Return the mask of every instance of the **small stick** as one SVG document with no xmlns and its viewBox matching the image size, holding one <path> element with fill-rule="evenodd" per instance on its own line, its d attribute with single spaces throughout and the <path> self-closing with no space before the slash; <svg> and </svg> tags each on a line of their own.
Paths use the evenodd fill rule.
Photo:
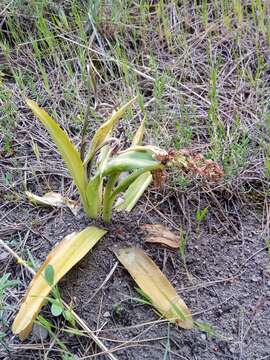
<svg viewBox="0 0 270 360">
<path fill-rule="evenodd" d="M 102 288 L 109 280 L 113 274 L 118 265 L 118 262 L 116 262 L 113 267 L 110 271 L 108 275 L 107 275 L 105 279 L 99 287 L 94 293 L 91 297 L 83 306 L 84 306 L 90 303 L 92 300 Z"/>
<path fill-rule="evenodd" d="M 83 319 L 80 318 L 69 305 L 62 301 L 67 310 L 71 313 L 78 323 L 87 333 L 92 339 L 108 357 L 112 360 L 118 360 L 110 351 L 99 339 L 88 326 Z M 18 263 L 24 266 L 32 275 L 36 274 L 34 270 L 15 252 L 6 244 L 5 244 L 3 240 L 0 239 L 0 246 L 1 246 L 10 253 L 13 257 L 17 259 Z"/>
</svg>

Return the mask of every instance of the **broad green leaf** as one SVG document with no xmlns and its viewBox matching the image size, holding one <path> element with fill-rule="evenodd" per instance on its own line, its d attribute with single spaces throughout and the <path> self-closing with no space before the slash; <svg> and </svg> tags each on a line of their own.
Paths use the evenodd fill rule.
<svg viewBox="0 0 270 360">
<path fill-rule="evenodd" d="M 163 167 L 160 161 L 154 160 L 150 154 L 146 152 L 139 152 L 134 151 L 119 155 L 111 159 L 106 165 L 103 171 L 102 176 L 106 176 L 116 172 L 123 172 L 130 171 L 138 169 L 153 170 L 158 169 Z"/>
<path fill-rule="evenodd" d="M 179 326 L 186 329 L 191 329 L 193 326 L 192 316 L 188 308 L 182 299 L 177 294 L 174 288 L 166 277 L 157 266 L 146 254 L 143 250 L 134 247 L 130 248 L 123 248 L 116 251 L 116 255 L 118 259 L 127 270 L 140 288 L 147 297 L 158 312 L 170 321 L 174 322 Z"/>
<path fill-rule="evenodd" d="M 143 194 L 146 189 L 150 184 L 152 180 L 152 176 L 151 172 L 146 172 L 141 175 L 131 184 L 127 190 L 124 195 L 124 199 L 121 203 L 116 206 L 117 210 L 124 210 L 128 212 L 130 212 Z"/>
<path fill-rule="evenodd" d="M 84 163 L 87 164 L 93 157 L 96 151 L 102 144 L 105 140 L 107 136 L 111 131 L 117 122 L 123 116 L 126 111 L 130 106 L 136 99 L 136 97 L 135 97 L 123 106 L 111 116 L 109 120 L 108 120 L 102 125 L 100 127 L 96 132 L 91 142 L 90 147 L 85 159 Z"/>
<path fill-rule="evenodd" d="M 66 165 L 73 180 L 78 189 L 85 209 L 87 209 L 87 202 L 85 194 L 86 184 L 86 180 L 84 168 L 79 153 L 71 142 L 67 135 L 53 119 L 49 116 L 47 112 L 38 106 L 36 102 L 28 99 L 26 103 L 43 124 L 46 128 L 53 140 L 66 164 Z"/>
<path fill-rule="evenodd" d="M 139 130 L 137 130 L 132 142 L 132 146 L 142 145 L 141 144 L 143 139 L 145 128 L 146 116 L 145 116 L 142 121 L 138 129 Z"/>
<path fill-rule="evenodd" d="M 161 167 L 161 165 L 159 162 L 146 160 L 134 159 L 114 159 L 108 163 L 103 173 L 103 176 L 107 176 L 114 173 L 132 171 L 132 170 L 141 169 L 146 169 L 146 170 L 150 168 L 153 169 L 157 169 Z"/>
<path fill-rule="evenodd" d="M 139 146 L 141 145 L 138 145 L 131 147 L 119 153 L 119 155 L 130 154 L 128 153 L 135 152 L 139 152 L 146 153 L 152 156 L 153 159 L 155 159 L 160 156 L 162 156 L 164 157 L 168 155 L 168 152 L 162 149 L 155 146 L 149 145 Z"/>
<path fill-rule="evenodd" d="M 46 301 L 48 295 L 52 289 L 57 283 L 77 262 L 81 260 L 96 243 L 106 234 L 106 230 L 91 226 L 78 233 L 73 233 L 66 237 L 50 252 L 31 282 L 29 286 L 25 297 L 18 313 L 12 325 L 12 330 L 14 334 L 18 334 L 21 339 L 25 339 L 31 331 L 33 324 L 41 308 Z M 50 265 L 54 270 L 54 280 L 52 285 L 49 285 L 45 277 L 45 271 Z"/>
<path fill-rule="evenodd" d="M 51 311 L 52 315 L 56 317 L 61 315 L 63 311 L 63 307 L 61 303 L 57 300 L 53 301 L 53 302 L 51 306 Z"/>
</svg>

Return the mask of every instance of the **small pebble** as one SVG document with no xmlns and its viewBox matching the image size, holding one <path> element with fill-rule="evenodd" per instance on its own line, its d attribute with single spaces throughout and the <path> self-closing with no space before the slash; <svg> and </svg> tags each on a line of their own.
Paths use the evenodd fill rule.
<svg viewBox="0 0 270 360">
<path fill-rule="evenodd" d="M 10 254 L 6 251 L 2 249 L 0 253 L 0 261 L 3 261 L 7 259 L 9 255 Z"/>
<path fill-rule="evenodd" d="M 231 343 L 233 344 L 229 344 L 229 351 L 233 354 L 237 353 L 240 351 L 238 350 L 239 348 L 237 343 Z"/>
<path fill-rule="evenodd" d="M 103 314 L 103 317 L 108 318 L 110 317 L 110 313 L 111 312 L 107 311 Z"/>
<path fill-rule="evenodd" d="M 202 333 L 200 336 L 202 340 L 206 340 L 207 338 L 206 334 Z"/>
<path fill-rule="evenodd" d="M 42 341 L 46 340 L 48 336 L 48 330 L 42 326 L 38 324 L 34 324 L 33 327 L 32 334 L 35 340 Z"/>
</svg>

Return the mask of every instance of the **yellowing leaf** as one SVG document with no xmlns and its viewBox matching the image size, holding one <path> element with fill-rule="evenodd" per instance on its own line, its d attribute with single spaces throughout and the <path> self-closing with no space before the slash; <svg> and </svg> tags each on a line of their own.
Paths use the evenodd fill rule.
<svg viewBox="0 0 270 360">
<path fill-rule="evenodd" d="M 145 128 L 145 126 L 146 116 L 145 116 L 142 121 L 137 131 L 136 132 L 132 142 L 132 146 L 142 145 L 141 144 L 141 143 L 143 139 Z"/>
<path fill-rule="evenodd" d="M 66 164 L 72 178 L 79 191 L 84 207 L 87 213 L 87 200 L 85 195 L 86 183 L 86 179 L 83 164 L 80 158 L 79 153 L 71 142 L 67 135 L 53 119 L 49 115 L 46 111 L 39 107 L 36 102 L 28 99 L 26 103 L 43 124 L 51 136 L 61 155 Z"/>
<path fill-rule="evenodd" d="M 31 331 L 33 323 L 52 288 L 81 258 L 85 256 L 90 249 L 96 244 L 101 237 L 105 235 L 106 231 L 93 226 L 91 226 L 78 233 L 71 234 L 63 239 L 49 254 L 34 277 L 30 284 L 20 309 L 13 323 L 12 328 L 13 334 L 18 334 L 21 339 L 25 339 Z M 45 272 L 48 267 L 53 269 L 53 284 L 49 285 L 45 278 Z"/>
<path fill-rule="evenodd" d="M 138 177 L 136 179 L 128 188 L 124 194 L 124 198 L 121 202 L 116 205 L 117 210 L 124 210 L 128 212 L 130 212 L 143 194 L 146 189 L 150 184 L 152 180 L 152 176 L 151 172 L 147 171 Z"/>
<path fill-rule="evenodd" d="M 126 111 L 130 106 L 136 99 L 136 97 L 135 97 L 123 106 L 111 116 L 109 120 L 108 120 L 102 125 L 100 127 L 96 132 L 91 142 L 91 144 L 88 152 L 85 159 L 84 163 L 86 164 L 91 160 L 94 155 L 96 151 L 102 144 L 117 122 L 124 114 Z"/>
<path fill-rule="evenodd" d="M 143 292 L 151 301 L 152 305 L 156 308 L 158 312 L 170 321 L 174 322 L 179 326 L 186 329 L 191 329 L 193 326 L 192 316 L 188 308 L 182 299 L 177 295 L 176 291 L 169 281 L 152 260 L 147 256 L 143 250 L 136 248 L 122 248 L 115 252 L 118 259 L 127 270 Z"/>
<path fill-rule="evenodd" d="M 47 193 L 42 196 L 39 196 L 32 193 L 28 191 L 25 192 L 25 193 L 29 200 L 29 201 L 35 205 L 46 206 L 57 207 L 59 208 L 64 207 L 68 207 L 75 216 L 78 214 L 79 208 L 78 203 L 75 201 L 68 199 L 64 197 L 60 194 L 59 193 L 51 192 Z"/>
<path fill-rule="evenodd" d="M 173 248 L 178 249 L 179 247 L 179 235 L 177 235 L 172 232 L 162 225 L 158 224 L 144 224 L 139 227 L 143 230 L 146 230 L 148 234 L 145 239 L 145 242 L 155 243 L 159 243 L 167 246 Z"/>
</svg>

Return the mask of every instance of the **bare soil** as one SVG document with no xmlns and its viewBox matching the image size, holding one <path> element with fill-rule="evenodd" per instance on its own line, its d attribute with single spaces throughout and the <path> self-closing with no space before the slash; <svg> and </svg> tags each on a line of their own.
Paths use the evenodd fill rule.
<svg viewBox="0 0 270 360">
<path fill-rule="evenodd" d="M 110 349 L 115 348 L 115 355 L 120 359 L 163 359 L 167 350 L 169 359 L 267 359 L 270 354 L 269 336 L 270 314 L 270 275 L 269 270 L 270 260 L 261 233 L 261 214 L 257 209 L 235 208 L 235 204 L 228 203 L 228 220 L 218 223 L 214 215 L 218 210 L 213 208 L 209 211 L 206 221 L 201 224 L 200 229 L 187 229 L 186 270 L 182 260 L 177 252 L 155 245 L 145 245 L 143 232 L 139 229 L 139 225 L 145 223 L 162 223 L 170 228 L 174 224 L 185 226 L 184 216 L 174 195 L 170 196 L 158 209 L 150 207 L 145 198 L 131 215 L 119 214 L 108 228 L 108 233 L 95 247 L 60 283 L 61 294 L 66 301 L 73 304 L 75 310 L 98 335 Z M 216 331 L 213 336 L 198 329 L 187 331 L 178 328 L 158 318 L 150 307 L 139 302 L 134 282 L 124 268 L 119 264 L 105 284 L 101 286 L 117 260 L 113 252 L 118 246 L 138 246 L 144 249 L 158 265 L 171 281 L 192 311 L 195 320 L 208 324 Z M 31 248 L 33 257 L 43 262 L 52 245 L 74 230 L 80 230 L 91 223 L 84 216 L 82 211 L 76 218 L 67 210 L 52 214 L 50 210 L 41 210 L 33 209 L 31 217 L 49 215 L 45 225 L 38 229 L 38 233 L 26 238 L 27 245 Z M 0 358 L 5 359 L 35 359 L 42 358 L 42 351 L 34 346 L 35 350 L 31 349 L 31 343 L 37 344 L 37 340 L 33 339 L 27 342 L 26 348 L 10 334 L 10 341 L 4 343 Z M 89 338 L 78 337 L 74 335 L 58 335 L 72 353 L 82 359 L 100 352 Z M 8 256 L 1 264 L 17 275 L 22 269 Z M 51 359 L 61 359 L 59 352 L 53 348 L 48 354 Z M 48 319 L 52 318 L 47 305 L 42 314 Z M 30 277 L 22 270 L 23 282 L 27 285 Z M 58 326 L 64 326 L 64 319 L 56 319 Z M 171 215 L 168 223 L 165 215 L 170 207 Z M 237 231 L 230 230 L 231 223 Z M 105 354 L 98 357 L 106 359 Z M 13 313 L 8 320 L 13 320 Z M 22 238 L 26 232 L 21 232 Z M 46 341 L 43 345 L 46 350 Z"/>
</svg>

